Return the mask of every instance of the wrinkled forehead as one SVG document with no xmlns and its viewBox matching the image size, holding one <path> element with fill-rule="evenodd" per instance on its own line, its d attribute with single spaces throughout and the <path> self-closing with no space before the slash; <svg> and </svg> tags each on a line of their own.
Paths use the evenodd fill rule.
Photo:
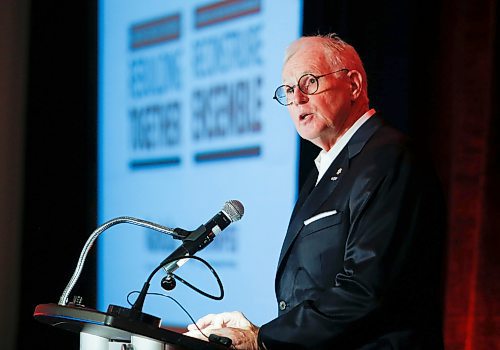
<svg viewBox="0 0 500 350">
<path fill-rule="evenodd" d="M 294 85 L 301 76 L 305 74 L 310 73 L 319 75 L 324 73 L 330 69 L 330 62 L 325 55 L 325 51 L 320 43 L 309 42 L 299 43 L 301 42 L 295 44 L 294 51 L 290 54 L 283 67 L 282 74 L 283 83 L 289 85 Z"/>
</svg>

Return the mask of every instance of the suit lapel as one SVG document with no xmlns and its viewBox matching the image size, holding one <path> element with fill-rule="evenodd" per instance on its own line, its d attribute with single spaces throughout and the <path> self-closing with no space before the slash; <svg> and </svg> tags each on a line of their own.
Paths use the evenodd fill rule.
<svg viewBox="0 0 500 350">
<path fill-rule="evenodd" d="M 313 170 L 301 191 L 299 197 L 293 211 L 283 245 L 281 251 L 278 264 L 279 269 L 287 253 L 296 237 L 304 225 L 304 221 L 316 214 L 316 212 L 330 196 L 340 182 L 342 176 L 347 173 L 350 159 L 358 154 L 372 135 L 382 124 L 381 120 L 374 116 L 361 126 L 335 160 L 330 166 L 316 187 L 313 187 L 317 178 L 317 171 Z"/>
<path fill-rule="evenodd" d="M 323 176 L 319 183 L 310 190 L 302 191 L 293 212 L 288 228 L 282 248 L 278 264 L 279 267 L 280 265 L 293 242 L 303 226 L 303 222 L 315 214 L 315 211 L 317 211 L 335 189 L 338 183 L 340 178 L 336 173 L 343 165 L 339 165 L 345 163 L 347 166 L 347 152 L 342 151 Z M 317 176 L 317 171 L 314 171 L 315 175 L 309 186 L 314 186 Z M 336 175 L 337 179 L 333 181 L 331 180 Z"/>
<path fill-rule="evenodd" d="M 308 177 L 306 181 L 302 187 L 300 191 L 299 196 L 293 210 L 288 227 L 287 233 L 282 247 L 279 259 L 278 267 L 282 260 L 282 259 L 293 239 L 291 232 L 291 227 L 296 225 L 295 221 L 299 213 L 302 206 L 309 196 L 314 189 L 315 184 L 318 174 L 317 168 L 313 168 Z"/>
<path fill-rule="evenodd" d="M 312 190 L 314 189 L 315 183 L 318 176 L 318 172 L 316 168 L 317 167 L 314 167 L 309 174 L 308 177 L 305 182 L 300 191 L 299 196 L 293 210 L 289 224 L 290 226 L 290 223 L 302 206 Z"/>
</svg>

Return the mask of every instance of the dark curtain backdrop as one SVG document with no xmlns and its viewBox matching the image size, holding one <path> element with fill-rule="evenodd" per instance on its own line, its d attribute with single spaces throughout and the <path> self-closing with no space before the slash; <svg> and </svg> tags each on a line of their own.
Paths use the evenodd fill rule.
<svg viewBox="0 0 500 350">
<path fill-rule="evenodd" d="M 22 269 L 19 312 L 18 343 L 17 349 L 62 349 L 75 350 L 79 348 L 79 335 L 63 331 L 35 321 L 32 316 L 36 304 L 57 303 L 75 268 L 81 250 L 90 234 L 96 228 L 96 164 L 97 138 L 96 134 L 97 40 L 96 1 L 72 1 L 50 0 L 46 1 L 31 1 L 30 10 L 28 83 L 26 122 L 25 176 L 22 248 Z M 84 304 L 95 307 L 95 249 L 91 249 L 74 294 L 84 296 Z"/>
<path fill-rule="evenodd" d="M 363 2 L 348 0 L 304 0 L 304 34 L 336 32 L 358 49 L 368 74 L 371 105 L 390 123 L 413 136 L 431 155 L 440 176 L 448 200 L 449 220 L 445 290 L 445 340 L 447 349 L 500 349 L 500 237 L 499 183 L 500 173 L 499 155 L 498 62 L 498 26 L 499 10 L 495 0 L 429 0 L 415 1 L 388 0 L 373 2 Z M 19 297 L 18 349 L 78 348 L 78 337 L 34 322 L 31 316 L 36 304 L 57 301 L 74 268 L 80 250 L 96 223 L 96 19 L 96 0 L 87 2 L 47 0 L 42 2 L 31 1 L 29 35 L 29 60 L 27 85 L 24 202 L 22 240 L 21 290 Z M 95 256 L 90 256 L 82 278 L 75 292 L 84 296 L 88 305 L 95 306 Z M 300 183 L 311 168 L 318 149 L 304 142 L 301 146 Z"/>
<path fill-rule="evenodd" d="M 25 79 L 27 48 L 27 0 L 2 0 L 0 4 L 0 172 L 0 319 L 0 336 L 2 347 L 6 349 L 14 349 L 16 342 L 16 334 L 18 315 L 20 272 L 20 261 L 21 253 L 20 240 L 22 200 L 23 164 L 23 117 L 25 109 L 25 94 L 26 90 Z"/>
</svg>

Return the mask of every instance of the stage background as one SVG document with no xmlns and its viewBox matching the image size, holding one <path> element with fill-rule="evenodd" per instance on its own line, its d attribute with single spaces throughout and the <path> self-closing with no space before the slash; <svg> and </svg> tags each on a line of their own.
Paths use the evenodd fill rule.
<svg viewBox="0 0 500 350">
<path fill-rule="evenodd" d="M 417 139 L 431 152 L 448 197 L 450 226 L 448 234 L 445 327 L 447 349 L 499 349 L 500 331 L 499 226 L 499 170 L 498 49 L 498 6 L 494 0 L 388 1 L 366 4 L 344 1 L 307 1 L 304 7 L 304 33 L 335 31 L 358 48 L 368 70 L 369 88 L 372 103 L 385 118 Z M 0 214 L 2 303 L 1 333 L 5 349 L 53 349 L 51 342 L 57 342 L 59 348 L 78 349 L 77 336 L 55 330 L 32 320 L 33 309 L 38 303 L 56 302 L 74 268 L 74 263 L 85 240 L 97 224 L 96 181 L 97 7 L 95 2 L 68 2 L 60 1 L 28 2 L 7 0 L 1 2 L 0 93 L 2 103 L 0 124 L 1 208 Z M 86 305 L 95 305 L 95 254 L 90 256 L 84 275 L 75 292 L 84 296 Z M 307 171 L 314 153 L 308 145 L 301 144 L 301 174 Z"/>
<path fill-rule="evenodd" d="M 277 264 L 284 231 L 294 205 L 297 191 L 298 137 L 286 109 L 272 99 L 275 88 L 281 84 L 281 67 L 286 46 L 301 35 L 302 0 L 246 0 L 217 3 L 200 0 L 143 1 L 99 0 L 98 149 L 98 218 L 100 224 L 119 216 L 134 216 L 172 227 L 193 230 L 213 217 L 228 199 L 240 200 L 245 208 L 242 220 L 231 225 L 198 255 L 211 263 L 223 282 L 226 297 L 219 301 L 209 300 L 180 283 L 167 294 L 159 284 L 165 274 L 162 270 L 153 277 L 149 291 L 173 297 L 197 319 L 209 313 L 239 310 L 259 325 L 277 316 L 274 288 L 274 268 Z M 98 309 L 105 311 L 110 304 L 128 306 L 126 297 L 129 292 L 140 289 L 147 277 L 180 243 L 155 231 L 130 225 L 119 225 L 101 235 L 98 241 L 97 288 Z M 143 310 L 161 318 L 165 326 L 183 327 L 191 322 L 183 310 L 170 300 L 156 296 L 148 297 Z M 175 273 L 199 288 L 215 295 L 219 294 L 215 279 L 206 267 L 197 261 L 189 261 Z"/>
</svg>

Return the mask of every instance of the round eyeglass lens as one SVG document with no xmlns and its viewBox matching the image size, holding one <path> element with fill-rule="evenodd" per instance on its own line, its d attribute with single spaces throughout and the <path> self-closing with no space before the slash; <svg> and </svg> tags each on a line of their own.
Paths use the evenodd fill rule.
<svg viewBox="0 0 500 350">
<path fill-rule="evenodd" d="M 293 97 L 293 89 L 286 85 L 283 85 L 278 88 L 275 93 L 278 101 L 280 103 L 283 105 L 288 105 Z"/>
<path fill-rule="evenodd" d="M 318 89 L 318 78 L 315 76 L 311 74 L 305 74 L 299 79 L 298 84 L 299 87 L 302 92 L 309 95 L 314 94 Z"/>
</svg>

